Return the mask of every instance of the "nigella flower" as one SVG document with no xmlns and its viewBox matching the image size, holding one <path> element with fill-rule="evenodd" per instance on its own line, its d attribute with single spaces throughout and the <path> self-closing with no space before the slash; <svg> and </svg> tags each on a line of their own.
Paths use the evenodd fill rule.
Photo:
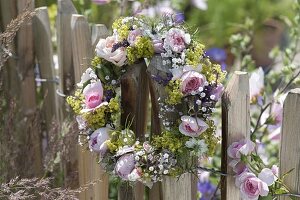
<svg viewBox="0 0 300 200">
<path fill-rule="evenodd" d="M 213 61 L 221 65 L 223 71 L 224 69 L 225 71 L 227 64 L 226 66 L 227 55 L 225 50 L 220 48 L 211 48 L 207 50 L 205 54 L 207 56 Z"/>
<path fill-rule="evenodd" d="M 200 192 L 201 196 L 199 200 L 216 200 L 217 198 L 212 196 L 214 195 L 216 188 L 215 184 L 214 186 L 210 181 L 199 181 L 198 184 L 198 191 Z"/>
</svg>

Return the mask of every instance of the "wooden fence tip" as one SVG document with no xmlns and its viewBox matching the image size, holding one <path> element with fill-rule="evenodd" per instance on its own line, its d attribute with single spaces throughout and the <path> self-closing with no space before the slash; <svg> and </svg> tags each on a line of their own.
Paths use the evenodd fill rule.
<svg viewBox="0 0 300 200">
<path fill-rule="evenodd" d="M 59 13 L 70 14 L 77 13 L 77 11 L 74 5 L 71 0 L 58 0 L 58 11 Z"/>
</svg>

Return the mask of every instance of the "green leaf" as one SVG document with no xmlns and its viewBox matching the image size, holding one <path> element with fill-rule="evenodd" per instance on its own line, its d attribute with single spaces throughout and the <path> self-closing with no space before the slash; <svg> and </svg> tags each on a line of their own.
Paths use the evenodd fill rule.
<svg viewBox="0 0 300 200">
<path fill-rule="evenodd" d="M 261 196 L 260 195 L 259 200 L 273 200 L 273 196 L 271 195 L 267 195 L 269 196 Z"/>
</svg>

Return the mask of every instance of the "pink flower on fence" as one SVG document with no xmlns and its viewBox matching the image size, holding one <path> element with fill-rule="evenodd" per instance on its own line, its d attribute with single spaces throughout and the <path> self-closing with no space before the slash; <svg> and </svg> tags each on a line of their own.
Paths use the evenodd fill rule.
<svg viewBox="0 0 300 200">
<path fill-rule="evenodd" d="M 134 154 L 132 153 L 128 154 L 126 154 L 120 157 L 117 162 L 116 164 L 115 171 L 118 176 L 125 180 L 129 180 L 129 175 L 132 173 L 135 168 L 135 161 Z"/>
<path fill-rule="evenodd" d="M 249 171 L 247 167 L 244 163 L 239 160 L 232 160 L 229 164 L 230 167 L 232 167 L 234 172 L 238 175 L 242 174 L 244 172 Z"/>
<path fill-rule="evenodd" d="M 254 151 L 255 147 L 255 143 L 250 140 L 246 139 L 242 140 L 238 142 L 235 142 L 230 145 L 227 150 L 228 156 L 234 159 L 240 159 L 241 157 L 241 155 L 248 155 L 252 153 Z"/>
<path fill-rule="evenodd" d="M 83 91 L 83 95 L 85 96 L 85 104 L 88 109 L 92 109 L 95 108 L 101 104 L 103 99 L 103 89 L 101 81 L 100 81 L 93 83 L 89 84 L 85 87 Z"/>
<path fill-rule="evenodd" d="M 202 91 L 204 87 L 205 85 L 206 80 L 205 76 L 195 71 L 188 71 L 182 74 L 184 75 L 181 76 L 182 84 L 181 89 L 184 95 L 192 94 L 196 94 Z M 202 87 L 202 90 L 201 89 Z"/>
<path fill-rule="evenodd" d="M 90 135 L 89 144 L 89 148 L 93 151 L 99 153 L 100 153 L 101 156 L 105 155 L 108 149 L 107 144 L 105 143 L 109 138 L 109 132 L 113 129 L 106 127 L 102 128 L 100 128 L 93 132 L 91 136 Z"/>
<path fill-rule="evenodd" d="M 116 36 L 111 36 L 104 39 L 100 39 L 96 47 L 96 55 L 118 66 L 122 66 L 124 65 L 127 58 L 126 55 L 127 55 L 126 50 L 124 47 L 122 47 L 115 49 L 113 48 L 117 41 L 115 37 Z"/>
<path fill-rule="evenodd" d="M 258 178 L 262 180 L 264 182 L 269 186 L 273 184 L 277 179 L 277 178 L 274 174 L 272 170 L 268 168 L 264 168 L 258 175 Z"/>
<path fill-rule="evenodd" d="M 164 44 L 165 49 L 171 48 L 170 49 L 174 52 L 179 53 L 186 49 L 186 45 L 190 44 L 191 39 L 189 34 L 185 33 L 183 30 L 175 28 L 171 28 L 168 32 L 165 39 Z"/>
<path fill-rule="evenodd" d="M 248 172 L 244 172 L 236 178 L 236 183 L 235 181 L 236 186 L 240 188 L 241 195 L 244 200 L 256 200 L 260 197 L 258 196 L 267 196 L 269 192 L 269 189 L 267 184 L 258 178 L 257 178 L 255 174 Z"/>
<path fill-rule="evenodd" d="M 181 119 L 182 123 L 179 126 L 179 131 L 183 134 L 187 136 L 193 137 L 197 137 L 198 136 L 205 131 L 208 127 L 208 126 L 204 121 L 199 118 L 196 118 L 188 116 L 182 116 Z"/>
</svg>

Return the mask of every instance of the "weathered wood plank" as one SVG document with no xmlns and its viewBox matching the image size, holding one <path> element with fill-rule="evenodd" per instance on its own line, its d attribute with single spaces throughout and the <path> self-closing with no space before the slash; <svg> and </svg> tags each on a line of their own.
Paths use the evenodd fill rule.
<svg viewBox="0 0 300 200">
<path fill-rule="evenodd" d="M 97 44 L 99 40 L 99 39 L 104 38 L 105 38 L 109 35 L 107 27 L 103 24 L 94 24 L 92 27 L 92 49 L 95 49 Z"/>
<path fill-rule="evenodd" d="M 102 170 L 100 172 L 100 167 L 96 160 L 96 156 L 91 154 L 90 152 L 79 148 L 78 153 L 78 160 L 79 182 L 81 186 L 96 180 L 100 180 L 102 181 L 97 181 L 95 185 L 91 186 L 89 190 L 80 193 L 80 200 L 95 200 L 99 199 L 103 200 L 108 199 L 108 186 L 107 177 Z M 73 58 L 75 79 L 76 82 L 79 82 L 81 75 L 88 66 L 91 58 L 93 54 L 92 49 L 91 34 L 88 23 L 85 17 L 81 15 L 72 15 L 71 22 L 71 29 Z"/>
<path fill-rule="evenodd" d="M 46 79 L 50 80 L 46 82 L 42 82 L 42 87 L 44 99 L 43 102 L 42 114 L 43 114 L 47 131 L 48 132 L 51 130 L 53 121 L 58 119 L 58 112 L 56 91 L 57 85 L 56 87 L 55 76 L 53 58 L 53 53 L 49 17 L 47 7 L 36 8 L 36 14 L 33 19 L 34 41 L 34 46 L 36 54 L 36 58 L 40 71 L 41 79 Z"/>
<path fill-rule="evenodd" d="M 294 169 L 290 174 L 285 177 L 284 182 L 291 190 L 292 193 L 300 194 L 300 155 L 299 157 L 300 147 L 299 145 L 300 137 L 300 88 L 297 88 L 290 91 L 287 96 L 284 103 L 283 114 L 283 120 L 281 138 L 280 161 L 280 175 L 282 175 L 289 171 L 289 170 Z M 291 199 L 288 197 L 280 197 L 279 200 L 286 200 Z"/>
<path fill-rule="evenodd" d="M 141 142 L 144 140 L 144 136 L 146 129 L 146 121 L 148 100 L 149 96 L 148 81 L 146 71 L 147 66 L 143 60 L 138 63 L 128 66 L 127 71 L 121 78 L 121 95 L 122 93 L 121 102 L 123 112 L 121 115 L 121 124 L 125 127 L 126 118 L 128 122 L 133 121 L 131 129 L 135 132 L 137 138 L 139 138 Z M 132 188 L 128 185 L 122 185 L 119 190 L 119 200 L 138 200 L 143 199 L 144 193 L 144 186 L 140 183 L 136 183 L 134 188 Z"/>
<path fill-rule="evenodd" d="M 222 167 L 222 171 L 226 173 L 233 174 L 232 169 L 228 166 L 229 160 L 227 156 L 227 149 L 230 144 L 244 138 L 250 139 L 250 115 L 249 111 L 250 105 L 249 100 L 249 78 L 247 72 L 242 72 L 236 71 L 231 78 L 226 88 L 222 98 Z M 235 185 L 234 178 L 233 176 L 221 177 L 221 198 L 225 200 L 233 199 L 237 200 L 242 198 L 240 196 L 239 189 Z"/>
<path fill-rule="evenodd" d="M 57 19 L 56 23 L 57 31 L 57 45 L 59 69 L 59 81 L 60 79 L 59 90 L 64 94 L 69 95 L 71 94 L 75 84 L 74 71 L 73 65 L 72 50 L 69 48 L 72 46 L 71 33 L 71 18 L 72 14 L 76 14 L 77 12 L 71 0 L 57 0 Z M 66 187 L 78 188 L 79 184 L 78 177 L 77 178 L 78 172 L 77 141 L 73 139 L 73 144 L 70 150 L 70 159 L 63 164 L 64 178 L 64 183 Z M 64 98 L 58 98 L 59 112 L 59 121 L 63 122 L 69 114 L 66 111 L 66 103 Z"/>
<path fill-rule="evenodd" d="M 185 200 L 196 199 L 197 190 L 196 188 L 197 180 L 195 176 L 191 174 L 183 174 L 179 179 L 175 178 L 167 177 L 164 179 L 162 183 L 156 183 L 150 191 L 150 195 L 149 196 L 150 200 L 156 200 L 160 199 L 163 200 L 180 199 Z M 167 80 L 168 77 L 167 74 L 170 73 L 168 65 L 162 65 L 162 58 L 159 56 L 154 56 L 151 61 L 148 70 L 149 75 L 150 79 L 150 86 L 151 102 L 152 108 L 151 131 L 153 135 L 159 134 L 162 132 L 163 122 L 159 117 L 160 113 L 161 115 L 159 102 L 163 102 L 167 99 L 167 94 L 164 86 L 153 80 L 152 76 L 155 75 Z M 168 119 L 168 121 L 176 123 L 176 122 L 180 117 L 178 112 L 167 113 L 164 117 Z M 184 109 L 177 106 L 176 111 Z"/>
</svg>

